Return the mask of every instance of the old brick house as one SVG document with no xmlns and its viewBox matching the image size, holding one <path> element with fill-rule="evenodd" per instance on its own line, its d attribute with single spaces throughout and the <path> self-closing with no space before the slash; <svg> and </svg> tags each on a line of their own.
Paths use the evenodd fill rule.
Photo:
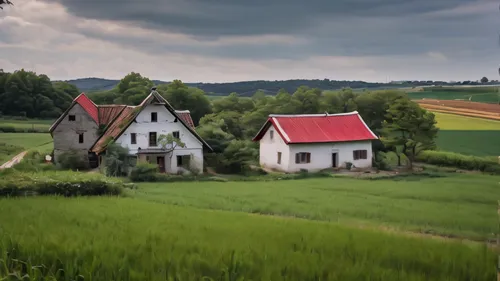
<svg viewBox="0 0 500 281">
<path fill-rule="evenodd" d="M 210 146 L 196 133 L 192 119 L 188 110 L 176 110 L 153 88 L 151 93 L 139 106 L 115 105 L 97 105 L 83 93 L 74 99 L 70 106 L 54 123 L 49 129 L 54 141 L 54 159 L 56 163 L 62 154 L 69 151 L 76 152 L 88 167 L 97 167 L 101 161 L 101 156 L 105 154 L 107 145 L 112 141 L 129 149 L 131 157 L 157 164 L 162 172 L 176 173 L 183 169 L 187 163 L 193 168 L 202 171 L 203 167 L 203 153 L 205 149 L 211 150 Z M 186 144 L 183 148 L 178 147 L 174 150 L 158 146 L 157 138 L 162 134 L 172 134 Z"/>
</svg>

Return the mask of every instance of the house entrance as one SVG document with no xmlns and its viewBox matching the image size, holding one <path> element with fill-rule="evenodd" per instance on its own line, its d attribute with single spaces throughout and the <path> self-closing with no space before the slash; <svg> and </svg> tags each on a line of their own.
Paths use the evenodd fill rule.
<svg viewBox="0 0 500 281">
<path fill-rule="evenodd" d="M 160 173 L 165 173 L 165 157 L 163 156 L 158 156 L 157 159 L 157 163 L 159 167 Z"/>
<path fill-rule="evenodd" d="M 335 168 L 339 165 L 337 163 L 338 159 L 338 153 L 332 153 L 332 167 Z"/>
</svg>

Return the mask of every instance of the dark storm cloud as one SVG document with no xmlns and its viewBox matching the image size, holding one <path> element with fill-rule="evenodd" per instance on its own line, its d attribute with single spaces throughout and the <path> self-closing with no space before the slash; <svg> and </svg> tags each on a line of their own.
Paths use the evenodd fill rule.
<svg viewBox="0 0 500 281">
<path fill-rule="evenodd" d="M 465 3 L 472 3 L 472 0 L 328 0 L 219 0 L 121 0 L 90 0 L 86 1 L 76 0 L 47 0 L 60 2 L 74 15 L 86 18 L 135 22 L 140 26 L 183 33 L 198 36 L 247 35 L 270 34 L 293 34 L 313 28 L 319 22 L 327 22 L 334 19 L 395 17 L 399 18 L 447 9 L 451 9 Z"/>
</svg>

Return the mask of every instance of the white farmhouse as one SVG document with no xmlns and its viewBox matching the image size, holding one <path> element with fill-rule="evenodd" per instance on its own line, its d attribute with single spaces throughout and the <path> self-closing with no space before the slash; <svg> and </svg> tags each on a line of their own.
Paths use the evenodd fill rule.
<svg viewBox="0 0 500 281">
<path fill-rule="evenodd" d="M 107 144 L 111 141 L 128 148 L 131 156 L 142 162 L 146 161 L 159 166 L 160 172 L 173 173 L 192 171 L 202 172 L 204 150 L 212 151 L 210 147 L 196 132 L 189 111 L 177 111 L 153 88 L 151 94 L 137 107 L 128 106 L 119 113 L 91 148 L 91 152 L 99 156 L 105 152 Z M 186 145 L 181 147 L 175 144 L 162 147 L 158 141 L 159 135 L 167 135 L 170 134 L 179 139 Z M 103 161 L 100 156 L 99 162 Z"/>
<path fill-rule="evenodd" d="M 334 114 L 284 115 L 271 115 L 252 141 L 260 141 L 260 165 L 264 167 L 279 170 L 285 172 L 298 172 L 302 169 L 310 171 L 318 171 L 329 168 L 344 167 L 348 161 L 356 167 L 372 167 L 372 141 L 379 138 L 371 131 L 356 110 L 350 113 Z"/>
</svg>

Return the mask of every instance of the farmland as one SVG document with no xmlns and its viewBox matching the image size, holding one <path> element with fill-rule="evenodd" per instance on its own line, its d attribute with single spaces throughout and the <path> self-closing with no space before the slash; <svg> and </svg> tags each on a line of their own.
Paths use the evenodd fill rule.
<svg viewBox="0 0 500 281">
<path fill-rule="evenodd" d="M 341 179 L 299 180 L 285 183 L 215 183 L 143 184 L 127 198 L 114 198 L 110 197 L 65 199 L 54 197 L 27 198 L 18 200 L 4 199 L 0 202 L 1 240 L 0 244 L 3 249 L 16 248 L 11 258 L 30 261 L 34 265 L 45 264 L 45 276 L 56 276 L 58 268 L 63 269 L 66 276 L 84 275 L 86 280 L 175 280 L 223 280 L 278 280 L 467 280 L 491 280 L 495 275 L 496 255 L 482 245 L 411 237 L 368 229 L 351 228 L 345 225 L 387 221 L 387 226 L 419 225 L 421 229 L 446 229 L 451 233 L 476 237 L 486 237 L 491 232 L 495 232 L 495 203 L 498 178 L 464 176 L 443 181 L 432 179 L 419 182 L 371 181 Z M 245 212 L 279 215 L 275 216 L 261 216 Z M 467 182 L 462 186 L 454 186 L 462 181 Z M 427 220 L 429 227 L 422 227 Z M 471 187 L 475 183 L 480 190 Z M 0 275 L 5 274 L 0 266 Z"/>
<path fill-rule="evenodd" d="M 499 100 L 498 87 L 424 87 L 422 91 L 414 91 L 416 92 L 409 91 L 408 94 L 412 99 L 427 99 L 450 100 L 469 100 L 474 102 L 487 103 L 498 103 Z"/>
<path fill-rule="evenodd" d="M 28 129 L 34 129 L 47 130 L 47 132 L 49 128 L 53 122 L 53 120 L 40 120 L 36 119 L 20 120 L 4 119 L 0 119 L 0 127 L 10 127 Z"/>
</svg>

